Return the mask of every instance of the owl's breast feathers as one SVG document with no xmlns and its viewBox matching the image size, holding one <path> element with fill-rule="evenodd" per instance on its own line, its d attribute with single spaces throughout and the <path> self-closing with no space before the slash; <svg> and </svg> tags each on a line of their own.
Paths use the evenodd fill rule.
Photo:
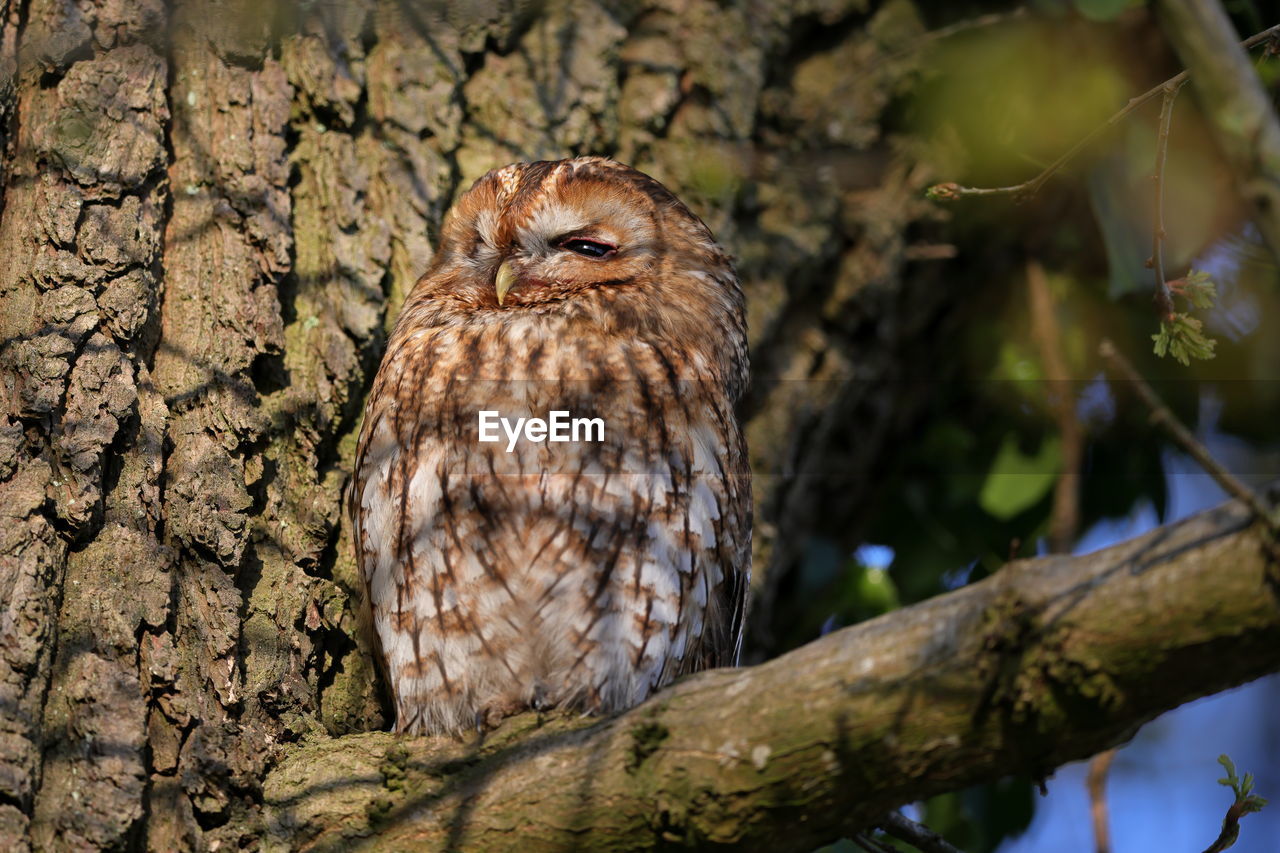
<svg viewBox="0 0 1280 853">
<path fill-rule="evenodd" d="M 552 322 L 518 335 L 506 323 L 412 332 L 387 359 L 377 381 L 385 406 L 369 412 L 358 477 L 359 550 L 403 730 L 456 730 L 537 702 L 611 711 L 630 706 L 681 673 L 734 662 L 741 636 L 749 556 L 749 477 L 742 439 L 724 385 L 672 364 L 673 354 L 648 343 L 558 339 Z M 604 422 L 603 440 L 571 442 L 480 442 L 479 412 L 495 412 L 511 421 L 561 411 Z M 503 369 L 522 378 L 498 379 Z"/>
</svg>

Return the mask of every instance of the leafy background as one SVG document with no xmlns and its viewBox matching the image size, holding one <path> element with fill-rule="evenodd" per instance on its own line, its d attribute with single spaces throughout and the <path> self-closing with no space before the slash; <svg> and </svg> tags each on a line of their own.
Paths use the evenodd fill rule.
<svg viewBox="0 0 1280 853">
<path fill-rule="evenodd" d="M 1169 279 L 1204 270 L 1218 286 L 1214 306 L 1195 313 L 1216 343 L 1216 357 L 1184 364 L 1154 354 L 1153 273 L 1144 265 L 1152 250 L 1152 181 L 1159 99 L 1139 110 L 1092 146 L 1031 199 L 1018 203 L 1007 195 L 950 201 L 945 219 L 920 236 L 955 249 L 943 285 L 972 295 L 971 318 L 949 356 L 958 380 L 942 384 L 923 427 L 897 444 L 864 545 L 849 555 L 815 546 L 775 616 L 784 647 L 800 645 L 821 633 L 983 578 L 1012 557 L 1046 553 L 1056 483 L 1064 468 L 1063 441 L 1040 351 L 1029 317 L 1027 263 L 1042 266 L 1054 300 L 1075 415 L 1084 432 L 1076 553 L 1092 551 L 1223 501 L 1217 485 L 1148 423 L 1147 411 L 1123 387 L 1107 380 L 1097 350 L 1101 339 L 1112 338 L 1176 413 L 1233 473 L 1258 489 L 1280 477 L 1280 295 L 1276 260 L 1260 242 L 1203 127 L 1190 86 L 1175 102 L 1166 176 L 1166 268 Z M 927 47 L 920 79 L 893 112 L 907 145 L 919 146 L 936 179 L 971 186 L 1005 186 L 1025 181 L 1135 96 L 1180 70 L 1143 3 L 1128 0 L 1031 3 L 1031 14 L 1002 3 L 919 4 L 931 33 L 950 33 Z M 1213 839 L 1230 799 L 1215 758 L 1222 752 L 1256 775 L 1262 796 L 1280 794 L 1280 679 L 1274 676 L 1179 709 L 1147 725 L 1116 757 L 1107 786 L 1114 851 L 1200 851 Z M 1039 796 L 1034 780 L 1018 777 L 918 804 L 915 814 L 965 850 L 1012 853 L 1093 849 L 1084 763 L 1059 769 Z M 1239 851 L 1280 850 L 1280 808 L 1244 819 Z M 1247 1 L 1227 5 L 1244 36 L 1272 24 L 1275 10 Z M 1272 88 L 1280 75 L 1280 60 L 1256 53 L 1258 72 Z"/>
</svg>

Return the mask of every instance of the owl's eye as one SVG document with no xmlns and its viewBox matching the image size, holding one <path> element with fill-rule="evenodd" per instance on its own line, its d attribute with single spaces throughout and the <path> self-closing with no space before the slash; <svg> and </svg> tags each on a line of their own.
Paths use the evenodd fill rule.
<svg viewBox="0 0 1280 853">
<path fill-rule="evenodd" d="M 559 248 L 571 251 L 586 257 L 597 258 L 609 257 L 616 252 L 616 247 L 610 244 L 591 239 L 573 237 L 564 239 L 557 244 Z"/>
</svg>

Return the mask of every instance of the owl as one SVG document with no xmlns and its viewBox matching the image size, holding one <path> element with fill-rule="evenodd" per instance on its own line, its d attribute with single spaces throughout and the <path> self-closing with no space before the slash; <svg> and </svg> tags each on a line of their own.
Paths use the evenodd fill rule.
<svg viewBox="0 0 1280 853">
<path fill-rule="evenodd" d="M 358 446 L 351 502 L 359 566 L 399 732 L 435 734 L 481 729 L 523 709 L 559 707 L 604 714 L 632 707 L 681 674 L 737 662 L 748 594 L 751 523 L 750 474 L 735 405 L 749 380 L 743 297 L 730 260 L 702 221 L 655 179 L 607 158 L 583 157 L 512 165 L 487 173 L 460 197 L 445 220 L 434 262 L 407 297 L 368 398 Z"/>
</svg>

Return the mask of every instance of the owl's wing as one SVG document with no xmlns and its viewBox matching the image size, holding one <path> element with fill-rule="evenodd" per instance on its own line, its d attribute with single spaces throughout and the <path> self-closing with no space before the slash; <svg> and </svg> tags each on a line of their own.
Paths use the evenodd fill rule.
<svg viewBox="0 0 1280 853">
<path fill-rule="evenodd" d="M 725 590 L 724 599 L 730 610 L 726 643 L 720 657 L 722 666 L 737 666 L 740 662 L 751 595 L 751 544 L 753 508 L 751 489 L 751 474 L 744 439 L 740 431 L 735 429 L 731 439 L 729 475 L 733 481 L 729 485 L 726 510 L 733 533 L 722 556 Z"/>
<path fill-rule="evenodd" d="M 701 491 L 714 497 L 715 507 L 709 514 L 716 519 L 714 545 L 704 557 L 715 564 L 719 578 L 708 603 L 707 630 L 694 669 L 736 666 L 740 660 L 750 596 L 752 507 L 751 494 L 751 475 L 744 439 L 727 395 L 709 399 L 705 410 L 708 414 L 700 445 L 703 475 L 707 488 Z M 714 457 L 713 468 L 705 462 L 709 455 Z"/>
<path fill-rule="evenodd" d="M 344 507 L 352 533 L 359 583 L 360 596 L 355 611 L 358 632 L 367 648 L 371 650 L 378 672 L 379 695 L 385 708 L 394 715 L 395 702 L 388 692 L 390 681 L 386 666 L 386 658 L 375 625 L 372 599 L 367 571 L 369 556 L 366 552 L 364 524 L 361 503 L 366 475 L 365 469 L 370 439 L 382 414 L 377 402 L 384 398 L 380 392 L 380 381 L 376 379 L 368 399 L 371 403 L 366 410 L 355 455 L 352 473 L 345 488 Z"/>
</svg>

